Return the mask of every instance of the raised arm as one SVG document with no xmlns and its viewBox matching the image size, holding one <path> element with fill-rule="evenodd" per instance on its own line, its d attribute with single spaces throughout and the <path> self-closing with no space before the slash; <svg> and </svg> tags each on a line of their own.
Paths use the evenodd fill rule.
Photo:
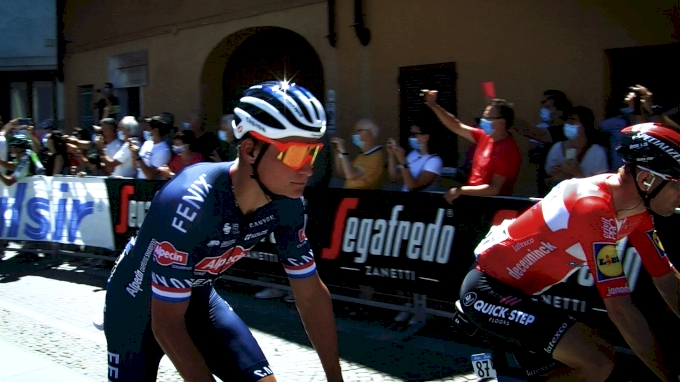
<svg viewBox="0 0 680 382">
<path fill-rule="evenodd" d="M 424 102 L 435 114 L 443 125 L 448 129 L 458 135 L 474 143 L 476 143 L 470 131 L 471 127 L 461 122 L 458 118 L 441 107 L 436 101 L 438 92 L 435 90 L 423 90 L 424 96 Z"/>
</svg>

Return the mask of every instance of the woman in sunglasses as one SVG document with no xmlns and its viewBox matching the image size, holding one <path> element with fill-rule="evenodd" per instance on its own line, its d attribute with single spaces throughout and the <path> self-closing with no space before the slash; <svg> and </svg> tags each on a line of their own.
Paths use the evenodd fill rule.
<svg viewBox="0 0 680 382">
<path fill-rule="evenodd" d="M 322 104 L 303 87 L 283 82 L 266 82 L 248 88 L 234 111 L 233 127 L 236 139 L 240 141 L 237 161 L 227 163 L 202 163 L 186 168 L 166 184 L 154 198 L 137 237 L 132 239 L 118 260 L 108 283 L 104 326 L 108 347 L 109 381 L 155 381 L 160 358 L 166 353 L 185 381 L 215 381 L 213 374 L 225 381 L 276 381 L 263 353 L 248 328 L 213 288 L 212 283 L 236 261 L 245 256 L 254 245 L 273 232 L 277 243 L 279 258 L 288 276 L 305 329 L 320 358 L 329 382 L 342 381 L 334 319 L 329 292 L 318 276 L 305 231 L 301 196 L 317 155 L 323 145 L 317 141 L 325 133 L 326 117 Z"/>
</svg>

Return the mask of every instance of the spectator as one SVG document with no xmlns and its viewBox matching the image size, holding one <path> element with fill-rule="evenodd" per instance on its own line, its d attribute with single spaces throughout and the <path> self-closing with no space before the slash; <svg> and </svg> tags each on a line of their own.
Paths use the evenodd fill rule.
<svg viewBox="0 0 680 382">
<path fill-rule="evenodd" d="M 431 129 L 423 123 L 422 127 L 417 125 L 411 126 L 410 131 L 409 144 L 412 149 L 409 154 L 405 157 L 405 150 L 393 139 L 388 140 L 387 148 L 388 158 L 388 173 L 391 181 L 396 181 L 403 180 L 403 184 L 402 191 L 418 191 L 425 190 L 433 184 L 437 177 L 441 175 L 441 171 L 443 164 L 442 160 L 436 153 L 431 152 L 430 143 L 432 137 L 430 133 Z"/>
<path fill-rule="evenodd" d="M 493 99 L 486 108 L 480 121 L 481 128 L 475 128 L 464 124 L 436 103 L 437 91 L 426 91 L 424 95 L 425 103 L 433 110 L 443 125 L 453 132 L 477 145 L 474 156 L 471 174 L 465 186 L 450 188 L 445 195 L 446 200 L 450 203 L 461 195 L 483 196 L 504 195 L 511 195 L 521 164 L 521 153 L 513 137 L 508 131 L 514 124 L 514 112 L 509 103 L 501 99 Z"/>
<path fill-rule="evenodd" d="M 220 141 L 220 146 L 211 155 L 211 159 L 216 162 L 225 161 L 234 161 L 236 158 L 238 144 L 235 141 L 233 130 L 233 126 L 234 114 L 226 114 L 221 117 L 218 133 L 218 137 Z"/>
<path fill-rule="evenodd" d="M 441 172 L 443 161 L 432 149 L 434 140 L 431 134 L 431 128 L 426 124 L 410 126 L 409 145 L 412 149 L 406 157 L 404 149 L 392 138 L 388 140 L 387 148 L 388 156 L 388 172 L 391 182 L 403 180 L 402 192 L 423 191 L 432 185 Z M 405 305 L 405 309 L 397 314 L 394 320 L 398 322 L 405 322 L 412 314 L 413 304 L 409 302 Z M 373 287 L 361 286 L 362 292 L 369 300 L 373 293 Z M 415 325 L 421 321 L 415 316 L 409 320 L 409 325 Z"/>
<path fill-rule="evenodd" d="M 171 151 L 167 144 L 163 141 L 163 137 L 169 132 L 170 126 L 165 120 L 158 116 L 145 120 L 149 125 L 149 129 L 144 131 L 145 140 L 141 147 L 136 144 L 131 144 L 130 147 L 132 157 L 137 165 L 137 178 L 151 180 L 160 178 L 159 168 L 169 164 L 171 157 Z"/>
<path fill-rule="evenodd" d="M 169 179 L 173 177 L 183 169 L 191 165 L 204 161 L 203 155 L 195 151 L 195 136 L 192 130 L 185 130 L 175 134 L 174 142 L 172 149 L 174 155 L 171 160 L 168 166 L 161 166 L 159 170 L 162 179 Z"/>
<path fill-rule="evenodd" d="M 119 100 L 114 94 L 114 88 L 112 83 L 107 82 L 103 89 L 97 89 L 96 93 L 100 97 L 93 97 L 93 101 L 97 98 L 99 99 L 94 103 L 92 108 L 97 111 L 97 120 L 100 121 L 105 118 L 112 118 L 116 119 L 117 115 L 120 111 Z"/>
<path fill-rule="evenodd" d="M 140 127 L 138 121 L 132 116 L 126 116 L 119 122 L 117 136 L 123 143 L 117 152 L 111 157 L 104 151 L 100 151 L 100 157 L 105 166 L 114 168 L 111 177 L 135 177 L 137 174 L 137 170 L 132 158 L 130 147 L 131 143 L 138 147 L 141 143 L 140 137 L 141 133 Z"/>
<path fill-rule="evenodd" d="M 646 87 L 637 84 L 635 87 L 631 87 L 629 92 L 624 97 L 622 106 L 619 110 L 620 114 L 602 121 L 599 126 L 601 132 L 608 135 L 609 141 L 610 170 L 615 170 L 621 167 L 623 163 L 619 153 L 615 150 L 622 138 L 621 130 L 626 127 L 636 124 L 647 122 L 652 120 L 652 94 Z"/>
<path fill-rule="evenodd" d="M 343 139 L 336 137 L 331 140 L 334 151 L 335 163 L 335 167 L 339 177 L 345 179 L 344 189 L 381 189 L 385 175 L 386 159 L 385 151 L 382 146 L 377 144 L 379 129 L 373 122 L 367 119 L 361 119 L 355 126 L 352 138 L 353 143 L 362 151 L 351 164 L 349 161 L 349 155 L 345 148 L 345 143 Z"/>
<path fill-rule="evenodd" d="M 542 196 L 548 192 L 544 181 L 546 177 L 544 166 L 548 151 L 554 143 L 566 140 L 563 134 L 563 129 L 564 121 L 567 117 L 567 112 L 571 107 L 571 103 L 563 92 L 558 90 L 546 90 L 543 95 L 542 105 L 540 113 L 541 122 L 534 126 L 528 124 L 521 121 L 517 121 L 516 128 L 520 133 L 530 139 L 529 157 L 530 163 L 538 165 L 536 182 L 538 193 Z"/>
<path fill-rule="evenodd" d="M 25 135 L 16 134 L 8 140 L 7 144 L 10 157 L 14 157 L 14 161 L 10 162 L 0 159 L 0 166 L 8 170 L 12 171 L 12 175 L 7 175 L 0 173 L 0 180 L 8 187 L 9 187 L 26 177 L 34 174 L 33 163 L 30 157 L 31 151 L 30 152 L 31 142 Z"/>
<path fill-rule="evenodd" d="M 545 171 L 548 175 L 546 182 L 549 188 L 566 179 L 587 177 L 608 171 L 607 153 L 605 148 L 595 143 L 598 132 L 594 125 L 594 114 L 590 109 L 582 106 L 576 106 L 568 114 L 568 119 L 564 126 L 564 133 L 568 140 L 554 144 L 548 154 L 545 166 Z"/>
<path fill-rule="evenodd" d="M 174 114 L 167 112 L 160 112 L 159 117 L 163 120 L 170 126 L 168 134 L 163 137 L 163 141 L 169 146 L 167 147 L 172 147 L 174 140 L 174 135 L 178 132 L 177 128 L 174 124 Z"/>
<path fill-rule="evenodd" d="M 117 122 L 112 118 L 105 118 L 100 121 L 100 126 L 94 126 L 94 130 L 96 135 L 95 146 L 96 144 L 96 150 L 95 152 L 100 158 L 105 157 L 112 158 L 120 149 L 124 142 L 117 138 L 116 132 L 117 126 Z M 106 176 L 112 174 L 115 168 L 112 163 L 103 162 L 104 164 L 103 170 Z"/>
<path fill-rule="evenodd" d="M 57 131 L 54 131 L 46 137 L 46 144 L 48 151 L 48 157 L 45 165 L 46 169 L 46 173 L 48 176 L 61 175 L 65 175 L 69 174 L 69 156 L 66 145 L 67 144 L 61 132 Z"/>
<path fill-rule="evenodd" d="M 205 125 L 202 118 L 201 113 L 199 110 L 194 109 L 189 112 L 187 116 L 187 120 L 183 125 L 183 130 L 190 130 L 194 132 L 196 136 L 196 144 L 195 144 L 197 152 L 202 154 L 204 158 L 211 158 L 213 154 L 213 151 L 219 147 L 219 140 L 215 133 L 205 131 Z"/>
</svg>

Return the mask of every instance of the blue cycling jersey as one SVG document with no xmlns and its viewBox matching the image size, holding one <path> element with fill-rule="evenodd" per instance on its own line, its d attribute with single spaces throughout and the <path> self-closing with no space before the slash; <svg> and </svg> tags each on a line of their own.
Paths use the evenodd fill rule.
<svg viewBox="0 0 680 382">
<path fill-rule="evenodd" d="M 273 232 L 278 248 L 279 259 L 290 278 L 306 278 L 316 273 L 314 258 L 305 235 L 302 199 L 278 198 L 248 215 L 243 215 L 236 203 L 229 173 L 230 165 L 205 163 L 188 167 L 164 186 L 154 198 L 136 240 L 132 240 L 128 246 L 129 254 L 122 258 L 112 276 L 112 281 L 141 304 L 148 300 L 148 293 L 161 301 L 180 302 L 190 299 L 192 288 L 209 285 L 239 259 L 245 256 L 252 247 Z"/>
<path fill-rule="evenodd" d="M 152 332 L 150 308 L 152 298 L 168 302 L 190 301 L 185 318 L 187 332 L 205 360 L 211 372 L 224 380 L 256 381 L 272 372 L 260 348 L 247 327 L 213 289 L 212 283 L 256 244 L 273 232 L 278 248 L 279 258 L 289 278 L 305 278 L 317 274 L 314 258 L 304 231 L 303 200 L 279 197 L 246 216 L 240 210 L 235 199 L 230 174 L 232 163 L 200 163 L 184 169 L 163 187 L 153 199 L 138 236 L 129 242 L 114 268 L 108 282 L 104 325 L 107 342 L 110 381 L 155 381 L 158 365 L 163 353 Z"/>
</svg>

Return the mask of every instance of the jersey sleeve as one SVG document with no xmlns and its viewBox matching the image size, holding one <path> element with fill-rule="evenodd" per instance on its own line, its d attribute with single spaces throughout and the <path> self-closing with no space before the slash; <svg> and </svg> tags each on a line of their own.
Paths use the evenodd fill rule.
<svg viewBox="0 0 680 382">
<path fill-rule="evenodd" d="M 666 275 L 673 269 L 673 265 L 668 258 L 656 232 L 651 216 L 646 216 L 644 221 L 640 223 L 632 233 L 627 237 L 638 252 L 641 258 L 643 265 L 651 277 L 660 277 Z"/>
<path fill-rule="evenodd" d="M 301 198 L 294 200 L 287 200 L 280 206 L 279 213 L 281 220 L 279 227 L 274 233 L 278 249 L 279 259 L 288 277 L 294 279 L 302 279 L 310 277 L 316 274 L 316 266 L 313 253 L 305 233 L 305 217 Z"/>
<path fill-rule="evenodd" d="M 579 242 L 585 255 L 587 264 L 593 277 L 599 293 L 603 299 L 614 297 L 629 295 L 630 291 L 626 277 L 624 273 L 623 265 L 616 246 L 617 226 L 614 212 L 605 200 L 599 197 L 581 197 L 574 205 L 572 211 L 573 220 L 568 225 L 575 227 L 574 235 Z"/>
<path fill-rule="evenodd" d="M 204 254 L 205 249 L 198 244 L 205 241 L 210 233 L 204 228 L 208 225 L 213 225 L 211 205 L 198 205 L 194 199 L 187 197 L 186 184 L 180 183 L 169 183 L 153 200 L 151 209 L 145 218 L 145 222 L 154 221 L 149 225 L 143 225 L 137 243 L 143 238 L 145 242 L 149 242 L 149 246 L 146 250 L 150 254 L 151 290 L 152 296 L 157 299 L 168 302 L 182 302 L 190 299 L 193 282 L 194 268 L 198 260 Z M 193 184 L 205 194 L 209 194 L 212 185 L 202 175 Z"/>
<path fill-rule="evenodd" d="M 476 144 L 479 144 L 480 139 L 485 135 L 484 131 L 482 129 L 478 128 L 474 128 L 469 130 L 471 135 L 474 140 Z"/>
</svg>

